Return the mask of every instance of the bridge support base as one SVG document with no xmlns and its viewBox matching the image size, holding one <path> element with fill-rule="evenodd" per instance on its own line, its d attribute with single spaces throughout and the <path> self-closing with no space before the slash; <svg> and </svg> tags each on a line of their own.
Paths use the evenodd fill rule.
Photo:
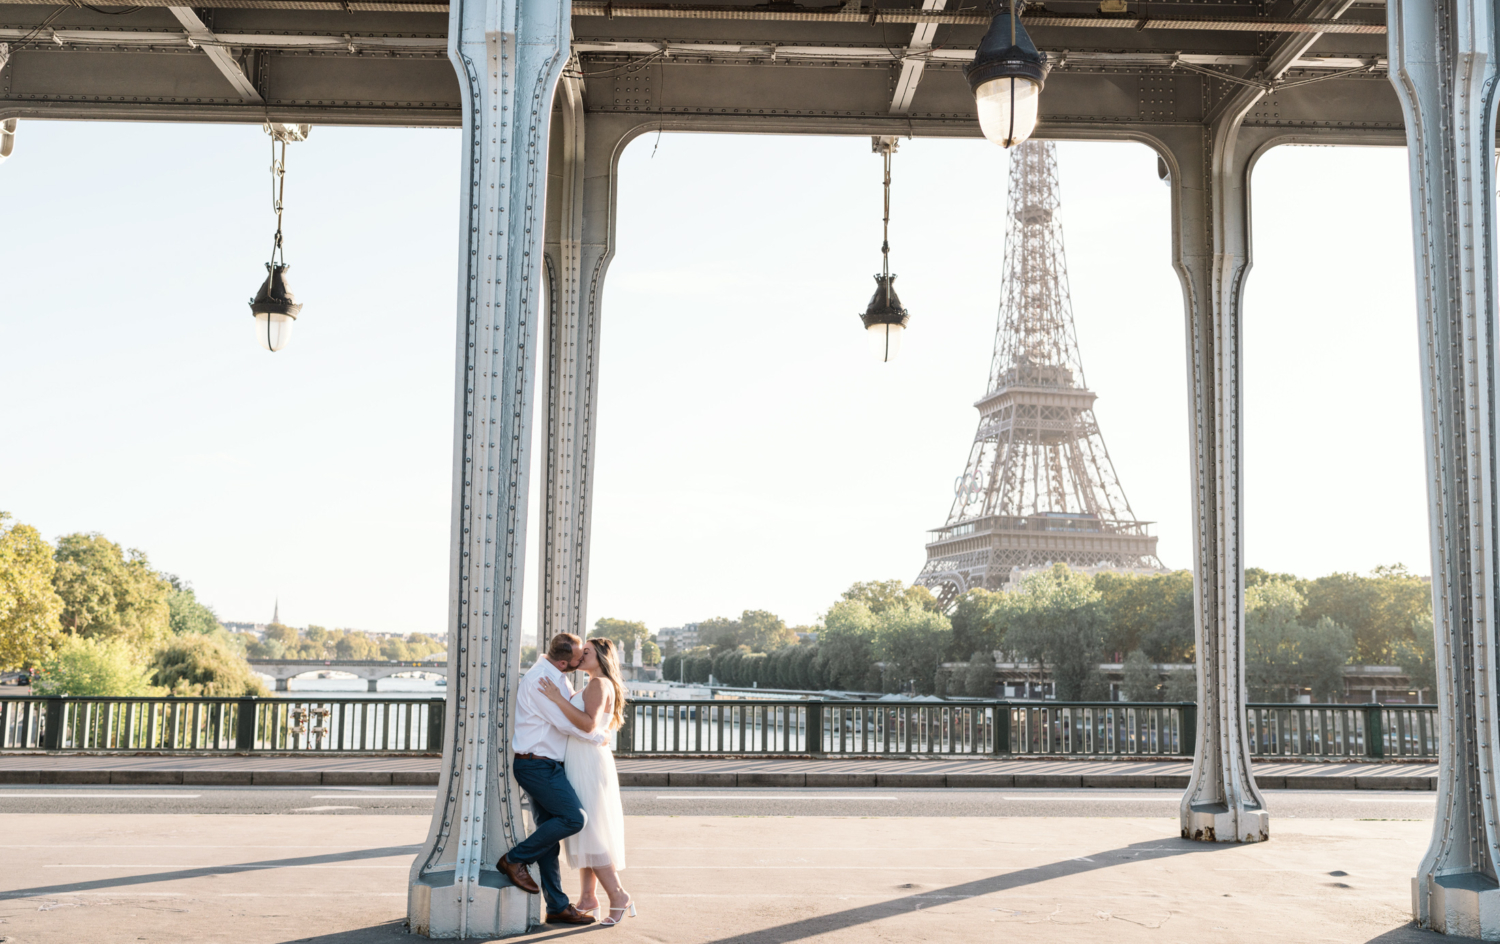
<svg viewBox="0 0 1500 944">
<path fill-rule="evenodd" d="M 283 692 L 289 691 L 289 679 L 285 678 L 277 678 L 275 681 L 275 686 L 274 691 Z"/>
<path fill-rule="evenodd" d="M 1412 879 L 1413 913 L 1426 915 L 1425 926 L 1440 933 L 1491 941 L 1500 940 L 1500 887 L 1487 875 L 1472 872 L 1439 876 L 1417 876 Z"/>
<path fill-rule="evenodd" d="M 370 679 L 367 683 L 367 691 L 370 693 L 374 693 L 378 691 L 378 679 Z"/>
</svg>

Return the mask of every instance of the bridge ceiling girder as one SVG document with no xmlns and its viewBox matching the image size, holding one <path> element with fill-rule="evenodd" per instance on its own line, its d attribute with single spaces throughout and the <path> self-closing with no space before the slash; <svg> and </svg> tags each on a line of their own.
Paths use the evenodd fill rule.
<svg viewBox="0 0 1500 944">
<path fill-rule="evenodd" d="M 448 17 L 442 13 L 197 8 L 205 30 L 223 43 L 210 57 L 167 7 L 140 7 L 124 19 L 80 8 L 0 3 L 0 42 L 12 43 L 11 63 L 0 71 L 0 116 L 235 121 L 287 120 L 325 124 L 452 126 L 459 124 L 460 89 L 446 50 Z M 851 120 L 878 121 L 884 133 L 976 135 L 974 103 L 961 69 L 985 28 L 971 23 L 928 25 L 859 21 L 689 19 L 626 15 L 574 15 L 571 26 L 586 82 L 585 110 L 677 116 L 674 127 L 692 126 L 692 116 L 774 116 L 819 132 L 837 131 Z M 1243 86 L 1190 71 L 1210 67 L 1253 79 L 1277 34 L 1216 29 L 1129 29 L 1035 25 L 1031 34 L 1056 63 L 1043 96 L 1040 136 L 1063 135 L 1087 125 L 1205 121 L 1217 104 Z M 1285 78 L 1295 82 L 1357 63 L 1379 64 L 1382 71 L 1277 90 L 1254 108 L 1246 123 L 1378 129 L 1400 128 L 1399 106 L 1383 72 L 1383 35 L 1339 33 L 1321 35 L 1299 61 L 1338 60 L 1325 69 L 1294 68 Z M 890 114 L 903 78 L 902 54 L 917 32 L 930 33 L 932 47 L 904 114 Z M 1250 16 L 1253 4 L 1153 3 L 1153 15 Z M 251 91 L 235 86 L 236 67 L 266 104 L 247 104 Z M 1064 3 L 1048 3 L 1049 13 L 1079 13 Z M 609 43 L 629 44 L 625 52 L 600 52 Z M 1169 59 L 1182 55 L 1192 62 L 1173 69 Z"/>
</svg>

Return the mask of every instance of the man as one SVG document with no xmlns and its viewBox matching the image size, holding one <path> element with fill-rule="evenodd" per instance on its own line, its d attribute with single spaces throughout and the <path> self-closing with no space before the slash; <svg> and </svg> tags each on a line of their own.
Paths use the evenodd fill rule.
<svg viewBox="0 0 1500 944">
<path fill-rule="evenodd" d="M 535 831 L 500 858 L 496 868 L 520 889 L 533 895 L 544 890 L 547 924 L 587 925 L 594 922 L 594 916 L 578 912 L 562 889 L 558 860 L 560 841 L 582 830 L 586 815 L 563 769 L 568 736 L 603 743 L 609 739 L 602 733 L 585 732 L 570 723 L 558 705 L 540 693 L 540 681 L 546 678 L 571 697 L 573 691 L 565 673 L 575 671 L 583 657 L 583 641 L 576 635 L 564 633 L 553 637 L 545 655 L 524 675 L 518 689 L 512 741 L 514 777 L 530 798 Z M 525 865 L 536 862 L 542 885 L 541 890 L 531 877 Z"/>
</svg>

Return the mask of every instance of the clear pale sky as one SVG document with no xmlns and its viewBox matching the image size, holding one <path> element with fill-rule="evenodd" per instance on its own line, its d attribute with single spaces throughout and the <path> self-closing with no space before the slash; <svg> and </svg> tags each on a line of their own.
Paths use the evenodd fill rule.
<svg viewBox="0 0 1500 944">
<path fill-rule="evenodd" d="M 189 580 L 224 619 L 266 621 L 278 595 L 284 622 L 394 631 L 445 631 L 457 248 L 458 132 L 319 128 L 288 153 L 286 238 L 291 285 L 305 308 L 287 349 L 273 356 L 256 346 L 247 302 L 262 280 L 275 222 L 269 206 L 268 140 L 257 126 L 22 122 L 14 156 L 0 167 L 0 255 L 8 263 L 0 309 L 0 507 L 48 536 L 97 530 Z M 590 616 L 641 619 L 654 628 L 758 607 L 809 624 L 853 581 L 917 575 L 927 530 L 942 525 L 973 436 L 993 339 L 1001 274 L 1007 155 L 981 140 L 906 140 L 894 162 L 892 267 L 912 319 L 899 361 L 874 363 L 858 323 L 880 264 L 880 162 L 864 138 L 647 135 L 622 156 L 617 252 L 605 286 Z M 1267 154 L 1253 176 L 1255 264 L 1247 284 L 1244 352 L 1246 553 L 1250 564 L 1310 576 L 1400 562 L 1429 573 L 1405 151 L 1284 147 Z M 1169 189 L 1156 179 L 1154 155 L 1137 144 L 1059 144 L 1064 226 L 1080 349 L 1105 438 L 1137 516 L 1157 523 L 1163 563 L 1190 566 L 1191 524 L 1182 293 L 1169 259 Z"/>
</svg>

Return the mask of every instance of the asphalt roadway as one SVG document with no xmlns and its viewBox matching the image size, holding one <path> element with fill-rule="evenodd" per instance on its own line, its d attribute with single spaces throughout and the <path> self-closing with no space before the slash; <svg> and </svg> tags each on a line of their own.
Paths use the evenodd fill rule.
<svg viewBox="0 0 1500 944">
<path fill-rule="evenodd" d="M 735 789 L 625 788 L 622 792 L 626 816 L 793 817 L 1175 817 L 1182 792 L 1177 790 L 1013 789 L 990 790 L 934 789 L 739 788 Z M 433 788 L 373 787 L 241 788 L 160 786 L 49 786 L 0 787 L 0 814 L 187 814 L 430 815 L 437 794 Z M 1436 794 L 1410 791 L 1313 791 L 1268 791 L 1264 794 L 1273 819 L 1431 820 Z"/>
</svg>

